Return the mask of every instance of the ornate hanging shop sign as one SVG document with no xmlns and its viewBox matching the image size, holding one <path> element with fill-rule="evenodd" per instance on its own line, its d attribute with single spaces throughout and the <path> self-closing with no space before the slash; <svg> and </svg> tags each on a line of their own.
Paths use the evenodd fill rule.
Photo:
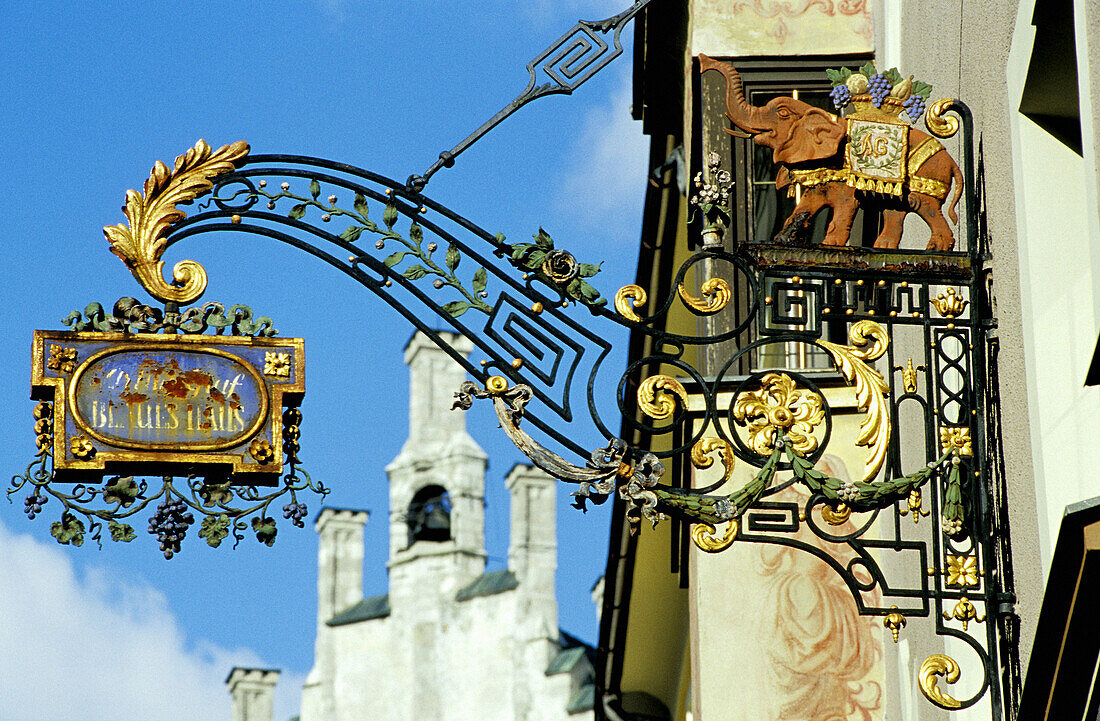
<svg viewBox="0 0 1100 721">
<path fill-rule="evenodd" d="M 299 467 L 299 403 L 303 390 L 302 340 L 275 340 L 271 322 L 242 307 L 209 303 L 180 312 L 205 292 L 207 273 L 197 261 L 180 260 L 166 277 L 163 255 L 177 243 L 208 233 L 243 233 L 300 249 L 361 285 L 446 351 L 472 377 L 457 390 L 455 407 L 467 410 L 477 398 L 492 402 L 504 432 L 537 467 L 574 486 L 577 508 L 615 497 L 633 533 L 646 521 L 674 523 L 672 558 L 688 558 L 679 542 L 712 554 L 742 543 L 772 543 L 812 553 L 835 570 L 863 615 L 877 616 L 897 643 L 908 619 L 926 619 L 967 653 L 965 666 L 944 654 L 931 654 L 916 669 L 918 686 L 930 702 L 945 709 L 968 708 L 989 697 L 995 719 L 1015 698 L 1014 615 L 995 404 L 996 349 L 985 236 L 980 232 L 972 118 L 964 104 L 947 98 L 927 104 L 931 87 L 873 67 L 829 71 L 837 115 L 786 96 L 750 105 L 735 67 L 699 55 L 699 68 L 725 76 L 727 130 L 773 150 L 777 187 L 796 199 L 776 237 L 723 243 L 735 187 L 716 152 L 709 153 L 688 201 L 700 242 L 657 298 L 635 284 L 604 297 L 596 259 L 576 257 L 541 228 L 528 240 L 509 242 L 421 194 L 430 176 L 518 107 L 549 92 L 569 92 L 620 52 L 617 33 L 649 0 L 638 0 L 625 12 L 600 23 L 582 23 L 529 65 L 532 86 L 420 176 L 400 182 L 343 163 L 295 155 L 253 155 L 243 140 L 214 149 L 201 140 L 126 195 L 126 223 L 103 228 L 110 247 L 164 311 L 122 298 L 109 316 L 97 303 L 65 320 L 70 332 L 37 332 L 34 345 L 35 459 L 7 492 L 23 492 L 31 519 L 53 498 L 62 506 L 50 530 L 59 542 L 78 545 L 108 529 L 116 542 L 136 537 L 128 519 L 159 499 L 148 526 L 169 558 L 200 514 L 199 536 L 212 546 L 251 527 L 258 541 L 272 545 L 277 529 L 268 506 L 286 494 L 283 516 L 300 528 L 306 509 L 297 494 L 326 491 Z M 612 330 L 630 332 L 640 353 L 624 368 L 609 368 Z M 878 213 L 875 247 L 848 247 L 857 211 Z M 926 249 L 899 248 L 909 212 L 927 224 Z M 939 141 L 909 125 L 922 117 L 930 134 L 946 139 L 963 129 L 961 169 Z M 956 204 L 964 199 L 963 247 L 955 248 Z M 826 452 L 855 449 L 851 468 L 834 464 Z M 832 214 L 819 246 L 813 245 L 815 217 Z M 468 339 L 472 351 L 457 351 L 439 327 Z M 702 486 L 695 472 L 712 467 L 718 481 Z M 534 84 L 539 71 L 559 80 L 556 85 Z M 134 476 L 163 475 L 159 485 Z M 76 481 L 69 492 L 54 481 Z"/>
<path fill-rule="evenodd" d="M 134 474 L 188 474 L 232 476 L 237 482 L 274 483 L 283 469 L 283 406 L 297 406 L 304 391 L 303 341 L 298 339 L 36 331 L 34 339 L 32 398 L 52 403 L 55 410 L 51 443 L 57 479 L 81 480 L 111 472 Z"/>
<path fill-rule="evenodd" d="M 72 331 L 35 331 L 33 344 L 32 379 L 33 418 L 37 452 L 24 473 L 13 477 L 7 496 L 26 491 L 23 508 L 30 519 L 59 506 L 59 517 L 49 528 L 59 543 L 80 546 L 89 538 L 100 544 L 105 530 L 112 541 L 129 542 L 138 537 L 130 521 L 156 502 L 148 521 L 148 533 L 155 536 L 166 559 L 178 552 L 191 526 L 201 517 L 198 535 L 214 548 L 231 535 L 237 545 L 250 527 L 259 543 L 273 545 L 278 527 L 270 506 L 283 498 L 282 517 L 301 529 L 308 510 L 300 494 L 329 492 L 301 467 L 298 455 L 302 416 L 298 408 L 304 393 L 303 339 L 277 337 L 270 318 L 254 317 L 249 307 L 211 302 L 182 311 L 157 309 L 122 297 L 108 314 L 99 303 L 89 304 L 83 313 L 74 311 L 63 321 Z"/>
</svg>

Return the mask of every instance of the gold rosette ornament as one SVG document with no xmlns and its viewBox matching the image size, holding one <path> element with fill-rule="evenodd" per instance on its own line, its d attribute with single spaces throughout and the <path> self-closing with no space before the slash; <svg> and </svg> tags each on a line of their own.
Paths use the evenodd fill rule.
<svg viewBox="0 0 1100 721">
<path fill-rule="evenodd" d="M 176 158 L 172 171 L 163 162 L 157 161 L 143 187 L 144 193 L 128 190 L 123 211 L 129 221 L 129 226 L 122 224 L 104 227 L 104 233 L 111 246 L 111 251 L 123 261 L 147 292 L 164 302 L 191 303 L 203 294 L 207 284 L 205 269 L 193 260 L 181 260 L 173 268 L 171 285 L 163 277 L 164 262 L 160 260 L 169 229 L 187 215 L 175 205 L 192 200 L 213 187 L 212 178 L 233 171 L 249 152 L 248 143 L 241 141 L 223 146 L 215 151 L 201 138 L 195 146 Z"/>
<path fill-rule="evenodd" d="M 733 418 L 748 428 L 748 446 L 759 455 L 769 455 L 774 448 L 777 438 L 785 436 L 790 446 L 800 454 L 810 453 L 818 447 L 818 440 L 813 434 L 815 427 L 825 419 L 822 396 L 812 391 L 797 387 L 793 378 L 783 373 L 768 373 L 760 378 L 761 386 L 759 390 L 743 392 L 736 398 L 732 411 Z"/>
</svg>

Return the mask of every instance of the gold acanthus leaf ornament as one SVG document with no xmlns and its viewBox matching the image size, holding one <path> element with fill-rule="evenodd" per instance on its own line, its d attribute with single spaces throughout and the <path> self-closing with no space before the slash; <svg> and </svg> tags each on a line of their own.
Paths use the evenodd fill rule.
<svg viewBox="0 0 1100 721">
<path fill-rule="evenodd" d="M 700 290 L 702 298 L 693 297 L 686 289 L 683 283 L 678 284 L 678 294 L 686 305 L 697 315 L 711 315 L 717 313 L 727 306 L 732 297 L 732 292 L 728 283 L 723 278 L 713 277 L 704 282 Z"/>
<path fill-rule="evenodd" d="M 889 335 L 882 325 L 874 321 L 862 320 L 852 325 L 849 331 L 849 345 L 845 346 L 822 340 L 815 341 L 831 355 L 838 370 L 848 382 L 854 384 L 858 409 L 867 414 L 860 426 L 856 441 L 856 445 L 869 446 L 871 450 L 865 462 L 863 481 L 868 482 L 876 477 L 885 461 L 891 434 L 891 423 L 889 409 L 886 399 L 888 384 L 882 375 L 867 362 L 882 357 L 889 345 Z"/>
<path fill-rule="evenodd" d="M 943 677 L 946 683 L 951 684 L 957 682 L 960 676 L 960 668 L 957 662 L 949 656 L 942 654 L 933 654 L 923 661 L 918 671 L 918 685 L 925 697 L 935 705 L 950 710 L 961 708 L 961 702 L 940 690 L 937 684 L 939 677 Z"/>
<path fill-rule="evenodd" d="M 165 249 L 165 239 L 170 227 L 187 216 L 176 205 L 191 200 L 213 187 L 212 178 L 234 170 L 249 151 L 248 143 L 239 141 L 214 150 L 201 138 L 195 146 L 176 158 L 174 169 L 170 170 L 163 162 L 157 161 L 141 193 L 128 189 L 124 211 L 130 225 L 104 226 L 104 233 L 111 246 L 111 251 L 123 261 L 148 293 L 164 302 L 191 303 L 202 295 L 207 285 L 206 272 L 200 264 L 191 260 L 179 261 L 172 269 L 173 284 L 166 283 L 163 274 L 164 261 L 159 260 Z"/>
<path fill-rule="evenodd" d="M 680 399 L 681 407 L 687 409 L 688 399 L 687 391 L 681 383 L 671 376 L 663 375 L 654 375 L 644 380 L 638 387 L 637 397 L 640 408 L 647 415 L 656 420 L 665 420 L 672 417 L 676 409 L 676 398 Z"/>
</svg>

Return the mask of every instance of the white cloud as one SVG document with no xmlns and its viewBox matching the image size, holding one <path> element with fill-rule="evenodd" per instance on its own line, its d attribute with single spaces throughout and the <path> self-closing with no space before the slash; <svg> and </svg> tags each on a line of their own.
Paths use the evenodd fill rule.
<svg viewBox="0 0 1100 721">
<path fill-rule="evenodd" d="M 643 135 L 641 123 L 632 119 L 630 112 L 632 97 L 632 80 L 628 65 L 621 75 L 619 84 L 608 101 L 589 111 L 579 124 L 579 131 L 572 152 L 572 158 L 559 192 L 559 205 L 583 222 L 608 227 L 613 223 L 628 223 L 631 228 L 638 227 L 642 202 L 644 198 L 648 158 L 648 139 Z"/>
<path fill-rule="evenodd" d="M 98 569 L 78 577 L 72 563 L 59 548 L 12 532 L 0 523 L 0 659 L 4 660 L 0 674 L 0 717 L 2 721 L 84 719 L 183 721 L 227 719 L 230 715 L 229 697 L 224 680 L 232 666 L 272 667 L 249 649 L 225 649 L 204 641 L 188 639 L 161 592 L 148 585 L 137 585 Z M 282 721 L 297 713 L 303 676 L 283 673 L 276 691 L 275 721 Z"/>
</svg>

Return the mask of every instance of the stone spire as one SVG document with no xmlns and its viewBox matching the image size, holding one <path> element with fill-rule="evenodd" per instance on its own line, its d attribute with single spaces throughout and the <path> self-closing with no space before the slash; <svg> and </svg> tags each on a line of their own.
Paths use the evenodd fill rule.
<svg viewBox="0 0 1100 721">
<path fill-rule="evenodd" d="M 418 596 L 428 587 L 442 593 L 451 593 L 483 573 L 486 555 L 484 545 L 484 477 L 488 456 L 467 433 L 464 413 L 451 410 L 454 394 L 467 376 L 465 370 L 425 335 L 417 331 L 405 348 L 405 361 L 410 371 L 410 434 L 400 453 L 386 468 L 390 483 L 390 590 L 395 606 L 402 595 Z M 426 519 L 416 515 L 425 511 L 425 503 L 445 493 L 442 503 L 430 504 L 433 528 L 448 527 L 443 535 L 417 536 Z M 442 339 L 465 357 L 473 350 L 472 342 L 457 334 L 442 332 Z"/>
</svg>

